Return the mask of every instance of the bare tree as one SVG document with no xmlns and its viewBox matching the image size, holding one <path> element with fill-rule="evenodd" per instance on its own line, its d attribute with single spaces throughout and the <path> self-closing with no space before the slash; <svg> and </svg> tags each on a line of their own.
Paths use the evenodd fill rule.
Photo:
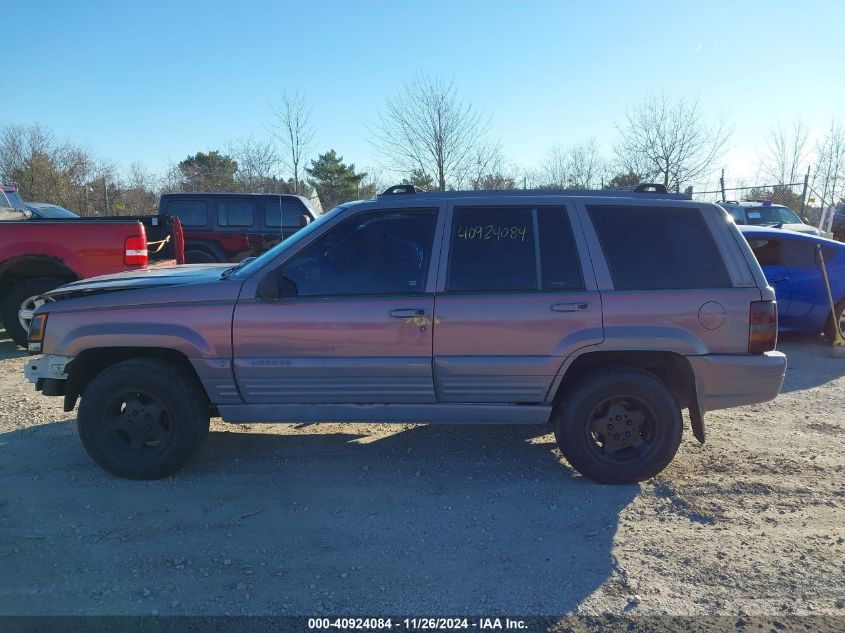
<svg viewBox="0 0 845 633">
<path fill-rule="evenodd" d="M 110 199 L 112 205 L 112 212 L 117 215 L 148 215 L 155 209 L 157 201 L 158 179 L 141 162 L 133 161 L 125 173 L 117 175 L 111 183 L 115 190 Z"/>
<path fill-rule="evenodd" d="M 724 150 L 730 135 L 730 130 L 723 119 L 712 125 L 707 124 L 696 100 L 691 102 L 684 99 L 672 100 L 666 94 L 658 96 L 650 95 L 637 106 L 628 111 L 623 125 L 619 128 L 620 138 L 615 150 L 621 172 L 635 174 L 641 178 L 661 182 L 668 188 L 676 190 L 704 176 Z"/>
<path fill-rule="evenodd" d="M 280 102 L 271 108 L 273 120 L 268 129 L 272 136 L 280 142 L 285 150 L 282 161 L 290 172 L 293 182 L 293 193 L 301 195 L 307 194 L 304 170 L 307 159 L 312 146 L 314 131 L 311 121 L 311 107 L 307 105 L 303 95 L 299 93 L 293 94 L 283 91 L 281 95 Z"/>
<path fill-rule="evenodd" d="M 27 200 L 48 202 L 71 208 L 83 214 L 88 214 L 87 186 L 90 182 L 97 179 L 106 166 L 100 163 L 87 148 L 74 145 L 67 141 L 59 141 L 51 130 L 36 123 L 28 126 L 12 125 L 4 127 L 0 136 L 0 177 L 4 182 L 16 184 L 21 187 Z M 98 205 L 95 209 L 100 210 L 105 205 Z"/>
<path fill-rule="evenodd" d="M 467 180 L 487 128 L 487 123 L 472 105 L 461 100 L 453 82 L 446 82 L 420 74 L 404 85 L 402 90 L 395 98 L 388 100 L 385 109 L 379 113 L 379 122 L 373 133 L 372 144 L 385 161 L 387 169 L 406 174 L 419 170 L 432 175 L 436 186 L 441 191 L 450 186 L 459 186 Z"/>
<path fill-rule="evenodd" d="M 785 127 L 779 123 L 772 127 L 767 140 L 768 156 L 762 165 L 767 176 L 775 180 L 775 184 L 784 185 L 798 182 L 802 176 L 806 166 L 809 131 L 805 123 L 800 118 L 793 121 L 791 128 Z"/>
<path fill-rule="evenodd" d="M 826 134 L 817 146 L 817 160 L 813 185 L 821 199 L 822 221 L 827 220 L 826 230 L 830 231 L 833 219 L 832 207 L 835 207 L 845 191 L 845 130 L 841 124 L 832 119 L 830 128 Z M 828 207 L 832 209 L 828 217 L 827 213 Z"/>
<path fill-rule="evenodd" d="M 364 177 L 361 181 L 358 188 L 358 197 L 361 199 L 373 198 L 394 183 L 387 181 L 381 173 L 374 167 L 369 167 L 364 170 Z"/>
<path fill-rule="evenodd" d="M 159 182 L 159 188 L 161 193 L 172 193 L 182 191 L 182 173 L 179 167 L 178 161 L 174 161 L 171 157 L 167 163 Z"/>
<path fill-rule="evenodd" d="M 434 181 L 431 175 L 418 168 L 414 170 L 402 180 L 402 184 L 411 184 L 425 191 L 430 191 L 435 189 Z"/>
<path fill-rule="evenodd" d="M 259 141 L 251 137 L 229 143 L 227 153 L 237 161 L 238 168 L 235 174 L 235 179 L 244 191 L 255 192 L 272 192 L 276 187 L 278 181 L 275 177 L 279 163 L 279 157 L 272 142 Z"/>
<path fill-rule="evenodd" d="M 590 189 L 600 187 L 606 171 L 606 165 L 600 154 L 594 138 L 585 142 L 567 147 L 553 146 L 550 151 L 546 162 L 541 168 L 542 187 Z"/>
<path fill-rule="evenodd" d="M 515 169 L 506 163 L 498 143 L 479 143 L 473 152 L 467 185 L 474 190 L 513 189 L 517 186 L 517 177 Z"/>
</svg>

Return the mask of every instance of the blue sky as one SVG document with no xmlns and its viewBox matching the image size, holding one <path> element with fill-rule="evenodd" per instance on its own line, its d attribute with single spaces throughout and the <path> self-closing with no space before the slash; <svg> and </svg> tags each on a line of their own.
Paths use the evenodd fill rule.
<svg viewBox="0 0 845 633">
<path fill-rule="evenodd" d="M 528 167 L 541 162 L 551 146 L 595 138 L 608 153 L 625 111 L 650 91 L 699 100 L 708 116 L 726 115 L 734 128 L 730 150 L 721 162 L 731 176 L 751 178 L 770 126 L 802 116 L 816 134 L 822 132 L 834 114 L 845 115 L 845 56 L 840 27 L 845 21 L 843 0 L 740 2 L 588 2 L 584 1 L 472 2 L 311 2 L 191 0 L 182 1 L 4 0 L 3 5 L 6 72 L 15 78 L 16 88 L 0 100 L 0 124 L 41 122 L 64 136 L 124 165 L 138 159 L 158 172 L 169 162 L 250 134 L 264 137 L 271 103 L 283 89 L 304 92 L 313 106 L 316 150 L 334 149 L 362 168 L 378 162 L 367 139 L 379 109 L 417 70 L 455 82 L 463 96 L 491 117 L 491 136 L 500 141 L 507 160 Z"/>
</svg>

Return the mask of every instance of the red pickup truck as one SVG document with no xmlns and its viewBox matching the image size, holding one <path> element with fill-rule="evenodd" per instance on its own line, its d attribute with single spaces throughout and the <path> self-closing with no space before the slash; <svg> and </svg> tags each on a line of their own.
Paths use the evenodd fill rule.
<svg viewBox="0 0 845 633">
<path fill-rule="evenodd" d="M 33 311 L 39 304 L 38 296 L 63 284 L 88 277 L 138 269 L 153 264 L 165 265 L 184 262 L 182 229 L 178 218 L 161 216 L 82 219 L 37 219 L 27 210 L 15 187 L 0 186 L 0 317 L 9 337 L 21 346 L 26 346 L 29 321 Z"/>
</svg>

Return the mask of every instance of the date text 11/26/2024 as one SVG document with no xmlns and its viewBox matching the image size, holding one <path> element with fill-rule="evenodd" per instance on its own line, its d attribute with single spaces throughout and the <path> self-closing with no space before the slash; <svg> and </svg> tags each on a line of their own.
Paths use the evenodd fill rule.
<svg viewBox="0 0 845 633">
<path fill-rule="evenodd" d="M 315 630 L 389 630 L 394 629 L 419 630 L 524 630 L 528 628 L 525 620 L 497 617 L 463 618 L 423 617 L 419 618 L 308 618 L 308 629 Z"/>
</svg>

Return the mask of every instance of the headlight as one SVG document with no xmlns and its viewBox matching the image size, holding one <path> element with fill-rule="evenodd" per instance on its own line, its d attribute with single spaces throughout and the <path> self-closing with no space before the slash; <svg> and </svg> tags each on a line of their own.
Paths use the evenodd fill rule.
<svg viewBox="0 0 845 633">
<path fill-rule="evenodd" d="M 46 328 L 48 314 L 41 314 L 33 316 L 32 321 L 31 319 L 28 335 L 29 342 L 28 347 L 29 351 L 39 353 L 42 351 L 42 345 Z"/>
</svg>

